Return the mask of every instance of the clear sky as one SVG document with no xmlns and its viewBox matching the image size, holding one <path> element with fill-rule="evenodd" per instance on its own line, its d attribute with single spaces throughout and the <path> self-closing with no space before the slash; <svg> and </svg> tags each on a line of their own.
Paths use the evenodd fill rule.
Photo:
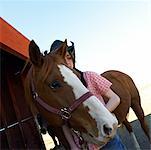
<svg viewBox="0 0 151 150">
<path fill-rule="evenodd" d="M 151 106 L 151 53 L 150 55 L 151 47 L 151 0 L 52 0 L 24 0 L 20 1 L 8 0 L 4 1 L 0 0 L 0 16 L 28 38 L 29 40 L 34 39 L 42 50 L 49 50 L 50 46 L 55 39 L 63 40 L 67 39 L 70 45 L 70 40 L 75 43 L 76 53 L 76 66 L 83 71 L 89 70 L 101 73 L 110 69 L 114 69 L 122 71 L 130 75 L 134 80 L 138 86 L 141 93 L 143 104 L 147 112 L 151 111 L 144 105 Z"/>
</svg>

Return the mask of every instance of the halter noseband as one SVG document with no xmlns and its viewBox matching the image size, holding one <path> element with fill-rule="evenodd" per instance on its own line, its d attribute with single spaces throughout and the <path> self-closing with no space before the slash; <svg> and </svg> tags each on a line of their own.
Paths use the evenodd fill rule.
<svg viewBox="0 0 151 150">
<path fill-rule="evenodd" d="M 64 120 L 69 120 L 71 117 L 71 113 L 82 103 L 90 97 L 94 95 L 90 92 L 87 92 L 84 94 L 79 98 L 74 101 L 69 107 L 65 107 L 60 109 L 55 108 L 49 105 L 42 100 L 42 98 L 40 98 L 38 94 L 35 90 L 34 84 L 32 80 L 31 84 L 33 99 L 37 102 L 44 108 L 48 111 L 55 114 L 59 115 Z"/>
</svg>

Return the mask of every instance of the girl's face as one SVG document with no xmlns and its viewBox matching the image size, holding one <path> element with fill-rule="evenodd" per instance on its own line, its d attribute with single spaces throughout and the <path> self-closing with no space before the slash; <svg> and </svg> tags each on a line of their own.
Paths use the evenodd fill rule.
<svg viewBox="0 0 151 150">
<path fill-rule="evenodd" d="M 65 60 L 69 68 L 73 69 L 74 66 L 73 61 L 71 55 L 67 52 L 66 51 Z"/>
</svg>

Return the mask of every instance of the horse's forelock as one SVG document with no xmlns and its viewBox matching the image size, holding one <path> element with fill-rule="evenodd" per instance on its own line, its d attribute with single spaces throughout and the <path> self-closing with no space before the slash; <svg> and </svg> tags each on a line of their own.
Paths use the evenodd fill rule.
<svg viewBox="0 0 151 150">
<path fill-rule="evenodd" d="M 40 72 L 39 72 L 41 77 L 39 78 L 42 78 L 42 81 L 45 81 L 47 77 L 48 77 L 52 70 L 54 64 L 53 57 L 50 58 L 50 55 L 49 57 L 45 57 L 43 65 L 41 69 L 40 68 Z"/>
<path fill-rule="evenodd" d="M 33 103 L 31 102 L 33 101 L 32 98 L 31 83 L 32 82 L 36 83 L 40 81 L 44 82 L 52 70 L 53 66 L 54 63 L 53 58 L 47 57 L 45 57 L 42 67 L 40 68 L 36 66 L 35 66 L 32 64 L 26 76 L 24 84 L 25 90 L 25 94 L 27 101 L 27 102 L 30 106 L 33 113 L 34 114 L 36 114 L 37 109 L 36 111 L 34 110 L 37 108 L 35 108 Z"/>
<path fill-rule="evenodd" d="M 38 68 L 33 65 L 32 67 L 33 67 L 32 71 L 33 69 L 33 77 L 31 78 L 36 78 L 37 82 L 40 81 L 44 82 L 50 74 L 52 72 L 54 63 L 54 58 L 49 56 L 48 58 L 48 56 L 44 58 L 43 65 L 40 67 L 42 68 Z"/>
</svg>

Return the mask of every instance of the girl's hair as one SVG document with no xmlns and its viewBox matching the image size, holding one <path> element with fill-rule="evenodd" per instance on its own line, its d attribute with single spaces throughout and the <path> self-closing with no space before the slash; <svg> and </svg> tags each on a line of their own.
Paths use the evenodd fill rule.
<svg viewBox="0 0 151 150">
<path fill-rule="evenodd" d="M 63 42 L 64 41 L 59 40 L 55 40 L 52 44 L 50 48 L 50 53 L 55 51 L 60 47 Z M 74 65 L 75 63 L 75 49 L 74 44 L 71 40 L 72 45 L 71 46 L 67 46 L 67 50 L 71 56 L 73 60 Z"/>
</svg>

